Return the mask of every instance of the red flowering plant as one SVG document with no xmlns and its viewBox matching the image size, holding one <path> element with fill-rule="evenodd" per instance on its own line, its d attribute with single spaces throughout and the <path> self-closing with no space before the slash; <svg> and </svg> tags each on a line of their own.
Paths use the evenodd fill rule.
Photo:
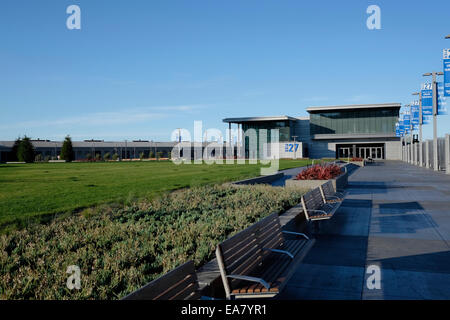
<svg viewBox="0 0 450 320">
<path fill-rule="evenodd" d="M 340 166 L 333 164 L 328 165 L 315 165 L 304 170 L 299 173 L 294 179 L 297 180 L 327 180 L 332 179 L 340 175 L 342 171 Z"/>
<path fill-rule="evenodd" d="M 363 158 L 358 157 L 354 157 L 350 160 L 353 161 L 363 161 Z"/>
</svg>

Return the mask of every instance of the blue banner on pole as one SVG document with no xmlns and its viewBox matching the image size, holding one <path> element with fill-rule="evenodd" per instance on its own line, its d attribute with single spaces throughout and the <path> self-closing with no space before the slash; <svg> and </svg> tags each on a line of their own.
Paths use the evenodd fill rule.
<svg viewBox="0 0 450 320">
<path fill-rule="evenodd" d="M 422 99 L 422 115 L 425 116 L 432 116 L 433 114 L 433 96 L 432 92 L 433 92 L 431 83 L 426 83 L 422 85 L 421 95 Z"/>
<path fill-rule="evenodd" d="M 438 97 L 437 110 L 437 114 L 440 115 L 446 115 L 448 114 L 447 109 L 447 103 L 446 98 L 444 94 L 444 83 L 440 82 L 438 82 L 437 85 L 437 93 Z"/>
<path fill-rule="evenodd" d="M 398 128 L 400 136 L 403 136 L 405 133 L 405 128 L 403 122 L 402 124 L 402 120 L 400 120 Z"/>
<path fill-rule="evenodd" d="M 401 136 L 400 127 L 399 123 L 396 123 L 395 128 L 395 134 L 398 138 L 399 137 Z"/>
<path fill-rule="evenodd" d="M 401 132 L 405 135 L 410 134 L 411 118 L 409 113 L 402 113 L 400 116 L 400 122 L 399 120 Z"/>
<path fill-rule="evenodd" d="M 406 126 L 408 129 L 411 124 L 411 118 L 410 114 L 403 114 L 403 122 L 405 126 L 405 128 Z"/>
<path fill-rule="evenodd" d="M 420 122 L 420 113 L 419 102 L 420 101 L 416 100 L 411 103 L 412 122 L 414 129 L 416 129 Z"/>
<path fill-rule="evenodd" d="M 444 89 L 443 95 L 447 97 L 448 96 L 450 96 L 450 49 L 444 49 L 443 52 L 443 64 L 444 78 L 443 91 Z"/>
</svg>

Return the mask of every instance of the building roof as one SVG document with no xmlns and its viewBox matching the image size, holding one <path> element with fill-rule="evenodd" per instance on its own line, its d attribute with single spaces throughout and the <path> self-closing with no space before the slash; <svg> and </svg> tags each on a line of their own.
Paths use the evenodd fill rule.
<svg viewBox="0 0 450 320">
<path fill-rule="evenodd" d="M 231 118 L 227 118 L 223 119 L 223 122 L 230 123 L 242 123 L 246 122 L 269 121 L 282 121 L 293 120 L 293 121 L 297 120 L 296 118 L 285 115 L 281 116 L 276 116 L 256 117 L 249 117 Z"/>
<path fill-rule="evenodd" d="M 384 108 L 399 108 L 401 107 L 401 103 L 386 103 L 382 104 L 373 104 L 351 105 L 329 106 L 314 106 L 307 108 L 307 111 L 311 113 L 312 112 L 333 111 L 342 110 L 363 109 Z"/>
<path fill-rule="evenodd" d="M 101 148 L 119 148 L 148 147 L 172 147 L 179 142 L 165 142 L 129 141 L 126 142 L 124 141 L 115 142 L 111 141 L 107 142 L 101 141 L 97 142 L 85 141 L 72 141 L 72 146 L 75 148 L 90 148 L 94 147 Z M 34 140 L 31 141 L 31 142 L 35 148 L 58 148 L 62 147 L 63 141 Z M 14 145 L 14 141 L 0 141 L 0 148 L 10 148 Z"/>
</svg>

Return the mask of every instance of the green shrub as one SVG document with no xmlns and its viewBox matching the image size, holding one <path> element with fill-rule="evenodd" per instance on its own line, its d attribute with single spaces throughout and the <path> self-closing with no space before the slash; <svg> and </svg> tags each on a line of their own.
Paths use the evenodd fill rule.
<svg viewBox="0 0 450 320">
<path fill-rule="evenodd" d="M 103 207 L 98 210 L 85 210 L 79 215 L 56 219 L 46 225 L 35 225 L 23 230 L 0 236 L 0 299 L 118 299 L 192 258 L 195 262 L 197 267 L 214 257 L 214 250 L 217 244 L 229 237 L 275 211 L 281 212 L 297 204 L 303 192 L 296 189 L 264 186 L 240 186 L 225 185 L 200 187 L 182 190 L 165 195 L 150 202 L 146 201 L 135 202 L 124 208 Z M 69 265 L 78 265 L 81 270 L 81 289 L 71 291 L 66 288 L 67 277 L 66 270 Z"/>
<path fill-rule="evenodd" d="M 116 153 L 114 153 L 112 157 L 112 159 L 116 161 L 117 159 L 118 161 L 119 155 Z"/>
<path fill-rule="evenodd" d="M 20 142 L 17 153 L 18 159 L 19 161 L 23 162 L 30 163 L 34 162 L 35 156 L 35 152 L 33 144 L 31 142 L 30 138 L 29 138 L 25 136 Z"/>
<path fill-rule="evenodd" d="M 142 160 L 146 157 L 145 156 L 144 152 L 142 152 L 139 154 L 140 160 Z"/>
<path fill-rule="evenodd" d="M 21 138 L 20 137 L 16 139 L 11 150 L 11 157 L 10 155 L 9 161 L 18 161 L 18 152 L 19 146 L 21 142 Z"/>
<path fill-rule="evenodd" d="M 104 160 L 108 161 L 109 159 L 110 161 L 111 156 L 112 155 L 108 152 L 104 154 Z"/>
<path fill-rule="evenodd" d="M 72 143 L 70 136 L 67 136 L 64 141 L 62 146 L 60 159 L 69 162 L 73 161 L 75 156 L 74 153 Z"/>
</svg>

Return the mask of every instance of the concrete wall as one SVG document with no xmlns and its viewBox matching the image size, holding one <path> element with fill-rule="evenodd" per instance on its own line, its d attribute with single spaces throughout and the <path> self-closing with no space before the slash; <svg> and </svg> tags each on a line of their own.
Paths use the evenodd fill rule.
<svg viewBox="0 0 450 320">
<path fill-rule="evenodd" d="M 316 159 L 323 158 L 335 158 L 336 156 L 336 143 L 323 141 L 313 141 L 310 145 L 310 151 L 309 149 L 310 154 L 309 157 L 312 158 Z"/>
<path fill-rule="evenodd" d="M 268 143 L 264 144 L 264 148 L 268 148 L 271 150 L 276 150 L 278 147 L 278 157 L 281 159 L 296 159 L 303 158 L 304 156 L 303 150 L 303 146 L 302 142 L 296 141 L 297 142 L 291 141 L 290 142 L 270 143 Z M 273 159 L 276 155 L 272 152 L 271 151 L 268 157 L 269 159 Z"/>
<path fill-rule="evenodd" d="M 388 160 L 401 160 L 401 142 L 393 140 L 371 139 L 366 139 L 364 140 L 323 140 L 325 141 L 317 140 L 312 140 L 312 143 L 310 145 L 310 158 L 336 158 L 336 145 L 339 144 L 358 144 L 385 143 L 385 158 Z"/>
<path fill-rule="evenodd" d="M 385 151 L 386 155 L 385 156 L 386 160 L 401 160 L 402 157 L 401 152 L 401 142 L 399 141 L 386 141 L 385 144 Z"/>
</svg>

